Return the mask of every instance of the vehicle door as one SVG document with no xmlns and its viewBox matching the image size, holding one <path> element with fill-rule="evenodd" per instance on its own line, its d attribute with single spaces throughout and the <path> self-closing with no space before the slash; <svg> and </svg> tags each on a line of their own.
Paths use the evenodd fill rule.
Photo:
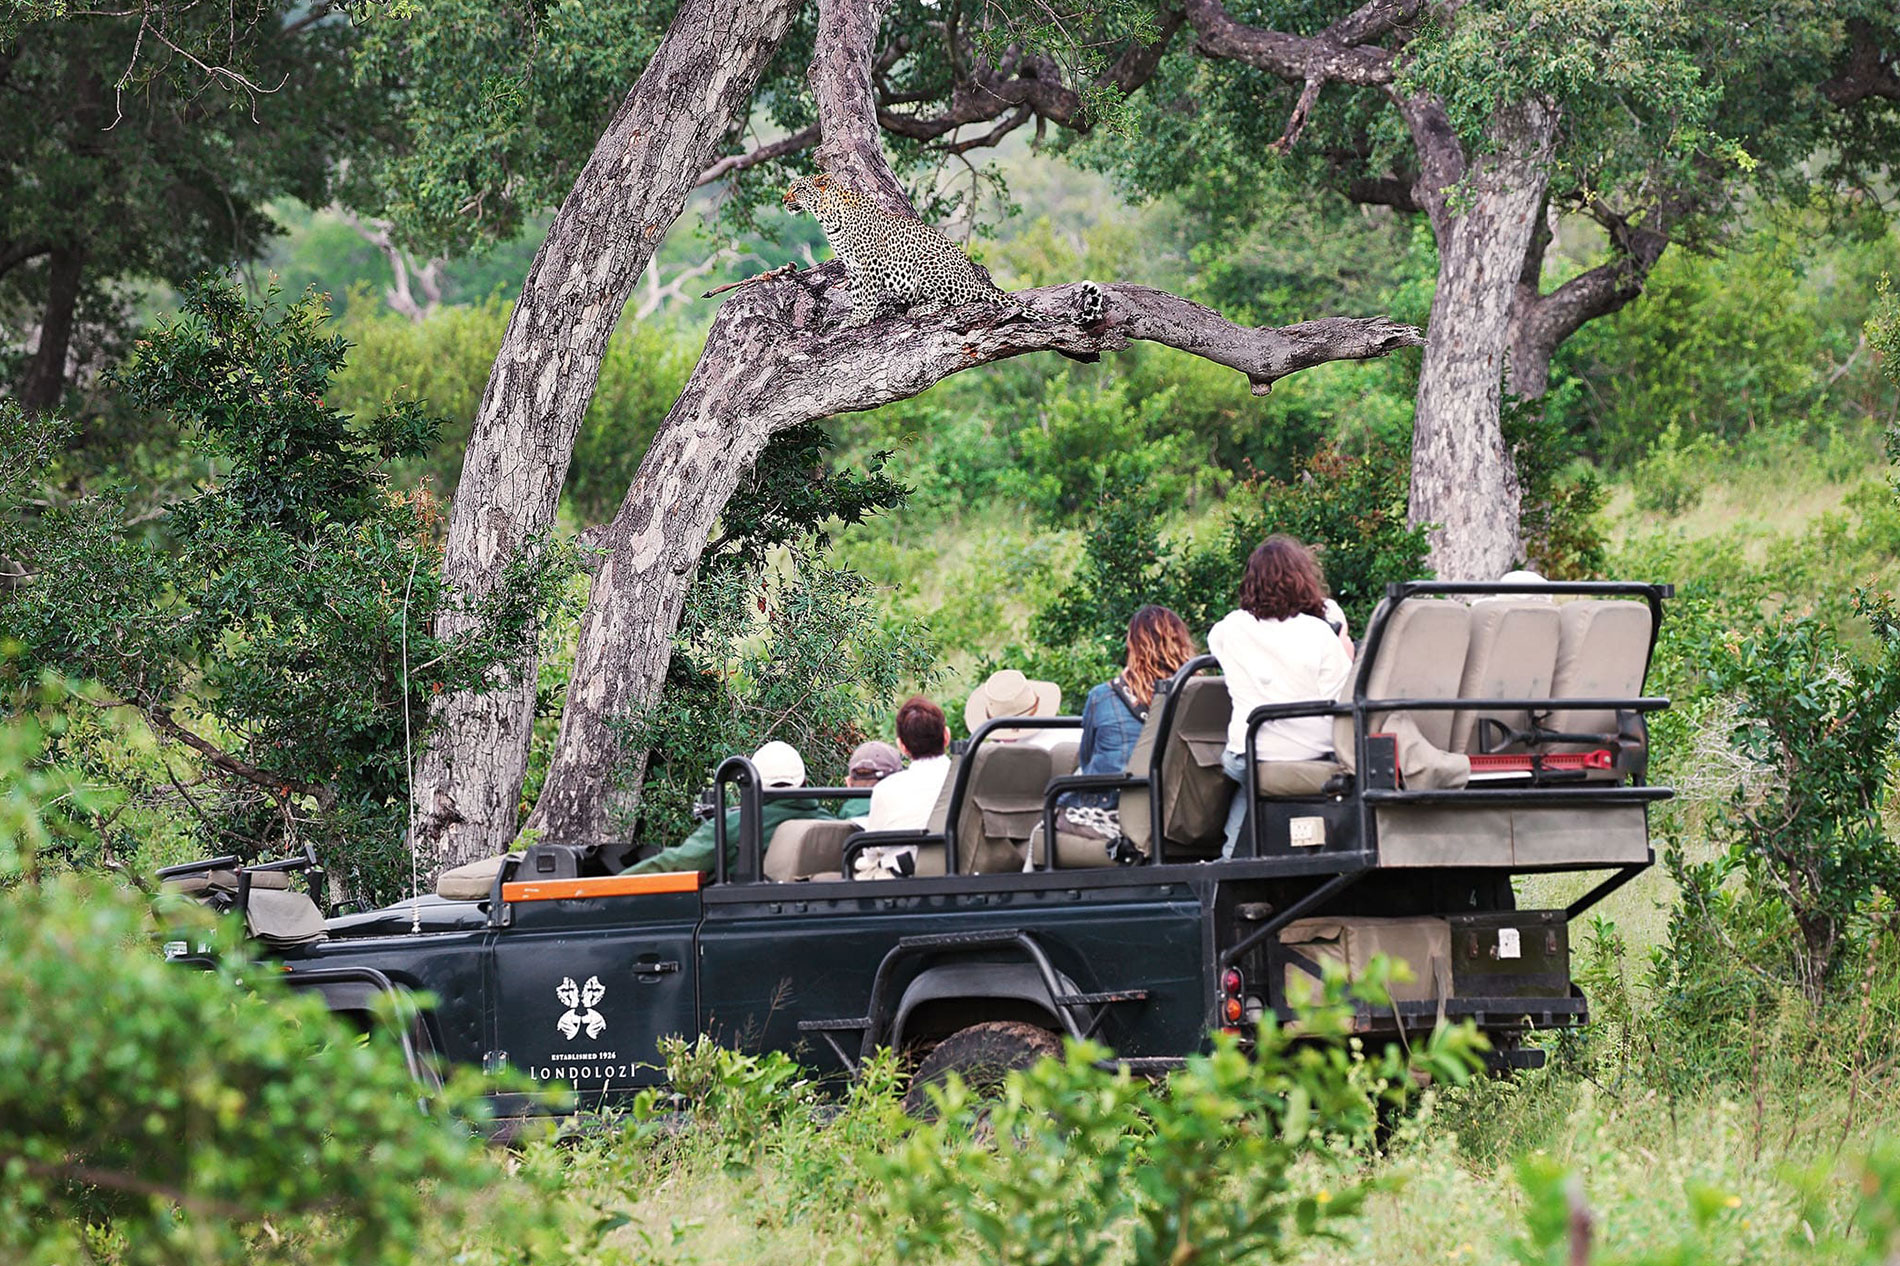
<svg viewBox="0 0 1900 1266">
<path fill-rule="evenodd" d="M 665 1079 L 658 1044 L 668 1037 L 698 1034 L 696 937 L 701 907 L 697 876 L 666 874 L 505 884 L 503 918 L 491 941 L 488 977 L 491 1065 L 512 1065 L 539 1084 L 570 1087 L 580 1108 L 592 1107 Z"/>
</svg>

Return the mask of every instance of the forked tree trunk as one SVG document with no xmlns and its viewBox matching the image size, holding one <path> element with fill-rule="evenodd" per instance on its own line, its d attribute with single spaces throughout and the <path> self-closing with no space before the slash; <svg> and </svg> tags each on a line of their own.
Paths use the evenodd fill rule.
<svg viewBox="0 0 1900 1266">
<path fill-rule="evenodd" d="M 579 425 L 593 395 L 605 347 L 639 276 L 732 125 L 744 115 L 757 84 L 788 26 L 798 0 L 684 0 L 662 44 L 617 112 L 554 220 L 517 301 L 482 400 L 452 506 L 445 567 L 447 579 L 463 599 L 478 599 L 494 590 L 513 561 L 551 527 Z M 434 870 L 505 850 L 514 836 L 533 723 L 535 664 L 517 665 L 514 683 L 448 697 L 436 711 L 434 736 L 418 771 L 418 844 Z M 451 636 L 470 628 L 475 616 L 467 610 L 442 615 L 437 635 Z"/>
<path fill-rule="evenodd" d="M 75 248 L 56 248 L 49 254 L 47 299 L 44 305 L 38 343 L 22 384 L 19 400 L 22 407 L 31 412 L 51 411 L 59 406 L 65 386 L 66 369 L 83 270 L 83 252 Z"/>
<path fill-rule="evenodd" d="M 1517 284 L 1543 202 L 1556 123 L 1555 111 L 1532 100 L 1501 111 L 1490 132 L 1491 147 L 1455 182 L 1426 191 L 1441 257 L 1416 402 L 1410 507 L 1411 521 L 1430 524 L 1431 565 L 1442 580 L 1491 580 L 1508 570 L 1518 560 L 1520 489 L 1500 428 L 1501 390 L 1512 338 L 1512 307 Z M 1420 136 L 1422 122 L 1413 118 L 1414 136 Z"/>
</svg>

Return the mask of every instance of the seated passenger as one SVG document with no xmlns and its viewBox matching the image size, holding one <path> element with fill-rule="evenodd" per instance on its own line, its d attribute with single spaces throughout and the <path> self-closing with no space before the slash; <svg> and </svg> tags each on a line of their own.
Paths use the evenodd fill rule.
<svg viewBox="0 0 1900 1266">
<path fill-rule="evenodd" d="M 1146 720 L 1158 682 L 1170 677 L 1195 654 L 1193 639 L 1184 621 L 1168 608 L 1148 604 L 1135 613 L 1127 628 L 1125 666 L 1115 678 L 1092 688 L 1083 706 L 1078 774 L 1122 774 Z M 1058 802 L 1065 818 L 1060 829 L 1077 834 L 1099 836 L 1113 856 L 1115 842 L 1121 838 L 1118 791 L 1084 791 L 1065 793 Z"/>
<path fill-rule="evenodd" d="M 873 789 L 887 777 L 902 770 L 903 760 L 897 748 L 879 739 L 859 744 L 848 757 L 845 786 L 853 788 Z M 840 817 L 862 822 L 869 811 L 870 795 L 842 800 L 833 811 Z"/>
<path fill-rule="evenodd" d="M 866 828 L 871 831 L 925 830 L 951 764 L 947 752 L 949 734 L 941 708 L 928 699 L 918 695 L 903 704 L 896 717 L 896 731 L 899 749 L 911 761 L 906 769 L 883 778 L 873 790 Z"/>
<path fill-rule="evenodd" d="M 905 703 L 897 713 L 896 728 L 899 749 L 911 759 L 908 768 L 883 778 L 872 791 L 866 831 L 921 831 L 927 828 L 951 764 L 948 754 L 949 732 L 941 709 L 928 699 L 918 695 Z M 860 876 L 908 874 L 914 870 L 916 846 L 880 846 L 863 849 L 855 861 Z"/>
<path fill-rule="evenodd" d="M 1026 716 L 1052 716 L 1060 714 L 1061 690 L 1057 683 L 1032 680 L 1016 669 L 1003 669 L 994 673 L 973 692 L 966 705 L 966 724 L 972 736 L 990 719 Z M 1052 749 L 1072 741 L 1075 732 L 1067 728 L 1025 728 L 993 732 L 986 742 L 1018 743 Z"/>
<path fill-rule="evenodd" d="M 1222 764 L 1229 778 L 1245 787 L 1247 716 L 1262 704 L 1335 699 L 1351 673 L 1352 661 L 1342 641 L 1343 631 L 1332 628 L 1325 619 L 1327 600 L 1319 566 L 1305 546 L 1290 537 L 1274 534 L 1252 552 L 1240 588 L 1239 609 L 1229 613 L 1208 633 L 1208 649 L 1219 661 L 1233 703 Z M 1267 721 L 1257 732 L 1256 754 L 1262 760 L 1317 760 L 1333 756 L 1332 719 L 1326 715 Z M 1245 794 L 1236 794 L 1229 812 L 1223 856 L 1232 857 L 1247 806 Z"/>
<path fill-rule="evenodd" d="M 707 875 L 715 872 L 716 843 L 714 818 L 707 818 L 680 843 L 626 869 L 624 874 L 642 874 L 696 870 Z M 790 744 L 775 740 L 762 745 L 751 757 L 765 788 L 791 788 L 805 785 L 806 771 L 802 757 Z M 768 842 L 776 828 L 789 819 L 834 817 L 831 808 L 816 801 L 799 798 L 777 798 L 765 800 L 761 812 L 762 842 Z M 737 865 L 741 811 L 736 805 L 726 811 L 727 867 Z"/>
</svg>

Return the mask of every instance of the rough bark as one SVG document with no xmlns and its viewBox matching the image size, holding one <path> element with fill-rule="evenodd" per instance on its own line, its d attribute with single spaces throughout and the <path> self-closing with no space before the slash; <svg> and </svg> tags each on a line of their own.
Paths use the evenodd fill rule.
<svg viewBox="0 0 1900 1266">
<path fill-rule="evenodd" d="M 1469 167 L 1437 104 L 1416 99 L 1400 103 L 1422 160 L 1418 199 L 1430 213 L 1439 245 L 1440 263 L 1416 401 L 1410 501 L 1411 521 L 1431 524 L 1431 563 L 1439 578 L 1463 580 L 1493 580 L 1518 561 L 1520 492 L 1513 463 L 1500 431 L 1501 389 L 1511 342 L 1513 301 L 1533 234 L 1540 221 L 1557 121 L 1555 108 L 1534 99 L 1503 109 L 1493 119 L 1486 151 Z"/>
<path fill-rule="evenodd" d="M 609 124 L 557 216 L 523 286 L 482 399 L 450 516 L 446 578 L 470 600 L 492 591 L 511 562 L 551 526 L 578 426 L 592 396 L 606 344 L 640 274 L 734 122 L 741 117 L 797 6 L 797 0 L 684 0 L 664 41 Z M 517 665 L 514 683 L 448 698 L 436 712 L 435 738 L 420 764 L 418 843 L 435 869 L 501 851 L 513 838 L 533 716 L 534 664 Z M 470 615 L 450 612 L 439 621 L 438 634 L 451 636 L 465 629 Z"/>
<path fill-rule="evenodd" d="M 49 251 L 47 297 L 43 310 L 38 341 L 21 386 L 18 403 L 29 412 L 49 411 L 58 406 L 63 394 L 75 315 L 83 271 L 83 251 L 70 247 L 59 247 Z"/>
<path fill-rule="evenodd" d="M 1375 356 L 1419 342 L 1417 331 L 1389 320 L 1333 318 L 1278 330 L 1241 328 L 1200 305 L 1145 286 L 1105 286 L 1107 317 L 1084 327 L 1081 285 L 1017 292 L 1008 306 L 979 305 L 925 318 L 892 315 L 855 331 L 840 328 L 848 303 L 836 261 L 811 271 L 742 288 L 721 308 L 694 374 L 652 443 L 605 541 L 608 553 L 592 589 L 551 769 L 529 824 L 553 839 L 581 842 L 611 838 L 636 807 L 641 751 L 624 749 L 630 726 L 659 696 L 684 600 L 713 525 L 744 472 L 774 434 L 797 423 L 905 400 L 959 370 L 1039 350 L 1091 357 L 1141 338 L 1166 343 L 1235 367 L 1261 392 L 1286 373 L 1329 360 Z M 820 0 L 817 42 L 810 80 L 820 110 L 822 166 L 886 205 L 913 215 L 878 146 L 871 54 L 887 0 Z"/>
</svg>

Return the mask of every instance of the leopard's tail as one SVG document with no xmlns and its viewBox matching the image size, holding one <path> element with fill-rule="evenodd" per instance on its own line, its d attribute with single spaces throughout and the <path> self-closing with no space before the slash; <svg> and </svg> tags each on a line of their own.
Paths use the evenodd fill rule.
<svg viewBox="0 0 1900 1266">
<path fill-rule="evenodd" d="M 1084 326 L 1093 326 L 1103 321 L 1107 314 L 1107 300 L 1105 291 L 1098 284 L 1091 281 L 1083 281 L 1078 288 L 1076 298 L 1077 322 Z"/>
</svg>

